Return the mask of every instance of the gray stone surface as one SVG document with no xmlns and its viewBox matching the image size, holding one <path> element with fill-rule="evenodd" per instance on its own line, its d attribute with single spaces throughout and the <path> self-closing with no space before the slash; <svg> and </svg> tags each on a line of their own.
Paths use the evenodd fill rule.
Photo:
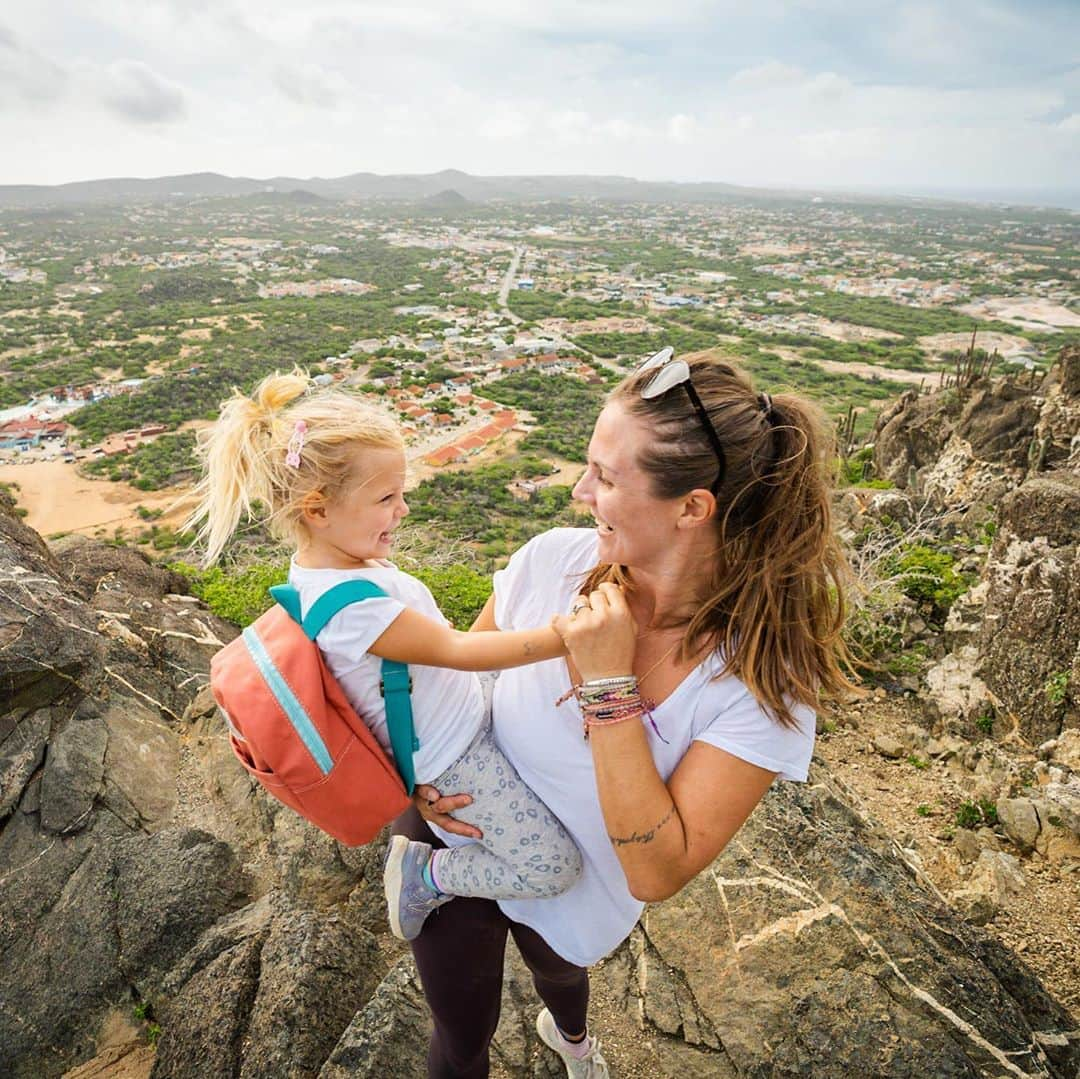
<svg viewBox="0 0 1080 1079">
<path fill-rule="evenodd" d="M 41 783 L 41 826 L 46 831 L 62 833 L 76 830 L 86 823 L 96 798 L 101 791 L 108 734 L 105 723 L 97 716 L 83 719 L 74 718 L 52 736 Z"/>
</svg>

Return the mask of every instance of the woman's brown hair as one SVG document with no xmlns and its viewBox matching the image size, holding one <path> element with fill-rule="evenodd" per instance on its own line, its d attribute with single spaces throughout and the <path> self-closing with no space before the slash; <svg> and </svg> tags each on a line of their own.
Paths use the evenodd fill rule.
<svg viewBox="0 0 1080 1079">
<path fill-rule="evenodd" d="M 650 400 L 640 395 L 656 371 L 632 374 L 609 397 L 645 425 L 653 435 L 638 461 L 658 498 L 678 498 L 697 488 L 716 494 L 716 555 L 707 596 L 688 623 L 681 654 L 688 658 L 707 646 L 718 649 L 724 661 L 723 673 L 737 676 L 779 723 L 795 726 L 792 703 L 816 706 L 821 696 L 839 695 L 854 688 L 846 672 L 852 670 L 839 634 L 844 621 L 847 562 L 832 529 L 830 497 L 835 449 L 821 410 L 798 396 L 755 394 L 748 377 L 728 362 L 701 355 L 686 357 L 691 381 L 721 442 L 726 465 L 720 478 L 718 459 L 689 396 L 678 385 Z M 587 576 L 585 592 L 609 580 L 634 588 L 623 566 L 599 565 Z"/>
</svg>

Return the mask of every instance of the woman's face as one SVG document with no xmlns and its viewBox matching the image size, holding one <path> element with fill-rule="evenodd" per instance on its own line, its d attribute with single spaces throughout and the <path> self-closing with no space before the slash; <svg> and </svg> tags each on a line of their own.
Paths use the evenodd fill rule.
<svg viewBox="0 0 1080 1079">
<path fill-rule="evenodd" d="M 670 552 L 682 506 L 681 499 L 661 499 L 652 494 L 650 479 L 638 465 L 640 451 L 650 440 L 651 432 L 618 402 L 611 402 L 603 410 L 597 420 L 587 453 L 588 468 L 573 490 L 573 497 L 587 506 L 597 521 L 600 562 L 647 568 Z"/>
</svg>

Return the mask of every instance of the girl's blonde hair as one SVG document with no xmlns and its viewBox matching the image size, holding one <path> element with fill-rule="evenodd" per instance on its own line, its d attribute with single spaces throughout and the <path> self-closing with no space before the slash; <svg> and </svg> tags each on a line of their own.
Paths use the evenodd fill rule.
<svg viewBox="0 0 1080 1079">
<path fill-rule="evenodd" d="M 706 569 L 710 587 L 697 613 L 687 621 L 682 653 L 688 657 L 708 644 L 724 657 L 723 673 L 736 675 L 783 726 L 795 725 L 791 702 L 816 706 L 821 695 L 840 695 L 854 688 L 846 673 L 852 669 L 840 635 L 844 619 L 848 564 L 831 525 L 832 462 L 835 458 L 834 440 L 819 409 L 793 394 L 756 395 L 747 376 L 732 365 L 707 356 L 687 356 L 691 380 L 722 446 L 726 462 L 723 471 L 688 395 L 678 385 L 656 398 L 642 399 L 641 392 L 656 372 L 629 375 L 609 396 L 653 432 L 638 461 L 658 498 L 676 498 L 697 488 L 712 489 L 717 497 L 715 561 Z M 623 566 L 602 563 L 590 572 L 583 589 L 588 592 L 607 579 L 634 588 Z"/>
<path fill-rule="evenodd" d="M 255 503 L 259 503 L 272 536 L 298 546 L 305 536 L 301 510 L 306 498 L 317 493 L 332 501 L 354 480 L 355 451 L 359 447 L 403 449 L 403 440 L 395 421 L 350 394 L 337 390 L 315 389 L 307 373 L 298 367 L 288 374 L 275 373 L 261 380 L 249 398 L 238 390 L 222 404 L 219 417 L 212 427 L 200 433 L 196 451 L 204 470 L 195 491 L 199 502 L 184 527 L 196 529 L 196 542 L 205 546 L 204 566 L 215 562 L 242 520 L 255 517 Z M 299 464 L 295 467 L 286 460 L 299 423 L 306 426 Z"/>
</svg>

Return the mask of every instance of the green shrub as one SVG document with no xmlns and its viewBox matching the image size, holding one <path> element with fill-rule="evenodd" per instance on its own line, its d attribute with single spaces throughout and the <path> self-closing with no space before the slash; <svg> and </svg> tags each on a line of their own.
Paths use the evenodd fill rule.
<svg viewBox="0 0 1080 1079">
<path fill-rule="evenodd" d="M 287 566 L 283 564 L 255 564 L 240 568 L 227 570 L 217 565 L 204 570 L 185 562 L 176 562 L 170 567 L 188 579 L 193 593 L 204 601 L 216 615 L 241 626 L 247 626 L 273 604 L 268 590 L 271 586 L 285 582 L 287 575 Z"/>
<path fill-rule="evenodd" d="M 923 544 L 914 544 L 883 560 L 883 570 L 896 578 L 898 588 L 910 598 L 929 607 L 931 618 L 942 623 L 955 600 L 967 591 L 972 583 L 969 576 L 956 572 L 954 556 Z"/>
</svg>

